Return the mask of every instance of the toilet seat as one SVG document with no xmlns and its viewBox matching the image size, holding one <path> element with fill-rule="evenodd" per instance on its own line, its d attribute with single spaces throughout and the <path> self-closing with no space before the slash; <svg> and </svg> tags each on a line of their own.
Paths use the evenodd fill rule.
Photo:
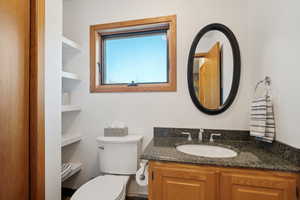
<svg viewBox="0 0 300 200">
<path fill-rule="evenodd" d="M 86 183 L 77 190 L 71 198 L 71 200 L 94 200 L 98 199 L 109 200 L 124 200 L 126 195 L 126 186 L 129 179 L 129 177 L 127 176 L 106 175 L 104 176 L 99 176 L 93 179 Z"/>
</svg>

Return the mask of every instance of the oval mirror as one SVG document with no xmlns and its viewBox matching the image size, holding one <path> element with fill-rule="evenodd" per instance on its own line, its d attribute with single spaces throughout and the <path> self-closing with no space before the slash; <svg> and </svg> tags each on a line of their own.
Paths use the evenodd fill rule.
<svg viewBox="0 0 300 200">
<path fill-rule="evenodd" d="M 223 112 L 230 107 L 236 96 L 239 86 L 241 66 L 239 45 L 232 31 L 224 25 L 220 24 L 210 24 L 202 29 L 196 36 L 191 47 L 188 60 L 188 83 L 190 95 L 193 102 L 198 109 L 206 114 L 215 115 Z"/>
</svg>

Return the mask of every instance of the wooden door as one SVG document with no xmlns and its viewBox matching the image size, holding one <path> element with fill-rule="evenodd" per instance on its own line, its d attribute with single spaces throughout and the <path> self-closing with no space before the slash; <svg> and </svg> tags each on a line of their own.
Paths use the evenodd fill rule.
<svg viewBox="0 0 300 200">
<path fill-rule="evenodd" d="M 222 173 L 221 176 L 221 184 L 220 182 L 221 188 L 220 192 L 221 194 L 221 200 L 296 200 L 296 180 L 287 178 L 287 177 L 283 178 L 279 177 L 260 174 L 253 175 L 253 174 L 228 173 Z"/>
<path fill-rule="evenodd" d="M 30 25 L 29 21 L 30 15 L 29 10 L 30 4 L 30 0 L 0 0 L 0 200 L 25 200 L 29 199 L 29 60 Z"/>
<path fill-rule="evenodd" d="M 151 181 L 149 189 L 151 189 L 149 199 L 152 200 L 217 200 L 217 176 L 215 172 L 207 170 L 203 170 L 197 167 L 183 167 L 183 165 L 169 164 L 164 164 L 163 166 L 155 165 L 150 166 L 151 170 Z"/>
<path fill-rule="evenodd" d="M 219 42 L 217 42 L 210 50 L 210 51 L 204 54 L 203 53 L 205 60 L 201 67 L 199 67 L 199 99 L 202 105 L 207 108 L 210 109 L 218 109 L 221 103 L 221 85 L 220 75 L 221 71 L 220 60 L 221 59 L 220 52 L 221 51 Z"/>
</svg>

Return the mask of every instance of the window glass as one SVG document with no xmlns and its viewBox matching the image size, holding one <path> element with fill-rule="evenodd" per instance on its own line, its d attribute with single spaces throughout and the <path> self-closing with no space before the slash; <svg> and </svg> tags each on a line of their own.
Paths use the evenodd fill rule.
<svg viewBox="0 0 300 200">
<path fill-rule="evenodd" d="M 167 36 L 165 31 L 161 31 L 157 33 L 127 34 L 120 34 L 114 37 L 113 35 L 103 38 L 103 57 L 102 84 L 128 84 L 133 82 L 138 84 L 139 83 L 145 84 L 150 83 L 164 83 L 168 82 L 168 45 Z"/>
</svg>

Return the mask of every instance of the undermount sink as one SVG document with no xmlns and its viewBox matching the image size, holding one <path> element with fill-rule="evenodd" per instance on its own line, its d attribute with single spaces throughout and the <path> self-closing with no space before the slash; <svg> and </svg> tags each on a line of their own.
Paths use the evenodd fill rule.
<svg viewBox="0 0 300 200">
<path fill-rule="evenodd" d="M 197 156 L 213 158 L 230 158 L 238 156 L 236 155 L 238 154 L 234 151 L 230 149 L 218 146 L 209 145 L 195 144 L 188 144 L 184 145 L 180 145 L 176 147 L 177 150 L 184 153 Z"/>
</svg>

